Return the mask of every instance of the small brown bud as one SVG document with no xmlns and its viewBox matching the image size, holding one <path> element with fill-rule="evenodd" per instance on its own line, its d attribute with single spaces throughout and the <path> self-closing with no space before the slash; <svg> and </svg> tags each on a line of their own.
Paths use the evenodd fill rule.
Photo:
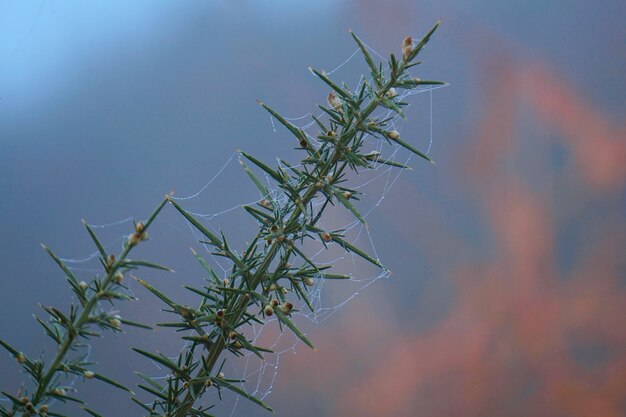
<svg viewBox="0 0 626 417">
<path fill-rule="evenodd" d="M 405 37 L 402 43 L 402 52 L 403 58 L 404 60 L 408 59 L 409 56 L 413 50 L 414 46 L 413 44 L 413 40 L 410 36 L 406 36 L 408 37 Z"/>
<path fill-rule="evenodd" d="M 279 305 L 279 301 L 277 299 L 273 299 L 270 301 L 270 305 L 273 307 L 275 307 Z"/>
<path fill-rule="evenodd" d="M 272 307 L 273 306 L 267 305 L 264 309 L 263 311 L 266 317 L 267 316 L 272 316 L 274 313 L 274 311 Z"/>
<path fill-rule="evenodd" d="M 350 199 L 352 197 L 352 193 L 348 191 L 346 191 L 343 193 L 343 197 L 346 199 Z"/>
<path fill-rule="evenodd" d="M 88 284 L 84 281 L 80 281 L 78 285 L 79 285 L 79 286 L 82 290 L 86 290 L 88 288 Z"/>
<path fill-rule="evenodd" d="M 219 318 L 223 318 L 225 315 L 225 311 L 222 309 L 218 310 L 217 309 L 216 316 Z"/>
<path fill-rule="evenodd" d="M 48 411 L 49 407 L 49 406 L 45 404 L 41 406 L 39 410 L 41 414 L 42 413 L 46 413 Z"/>
<path fill-rule="evenodd" d="M 334 137 L 337 135 L 335 131 L 334 130 L 330 130 L 327 132 L 327 136 Z"/>
<path fill-rule="evenodd" d="M 36 409 L 35 408 L 31 402 L 27 402 L 25 405 L 25 407 L 28 411 L 32 412 Z"/>
<path fill-rule="evenodd" d="M 15 357 L 17 362 L 21 364 L 25 363 L 26 362 L 26 358 L 23 353 L 19 352 Z"/>
<path fill-rule="evenodd" d="M 240 349 L 244 347 L 243 346 L 240 341 L 236 340 L 238 341 L 233 342 L 231 346 L 236 349 Z"/>
<path fill-rule="evenodd" d="M 64 396 L 66 392 L 64 392 L 66 391 L 62 388 L 57 387 L 52 390 L 52 394 L 62 396 Z"/>
<path fill-rule="evenodd" d="M 334 92 L 330 92 L 327 97 L 327 101 L 330 106 L 335 110 L 339 112 L 342 112 L 342 101 L 336 96 Z"/>
<path fill-rule="evenodd" d="M 270 229 L 272 232 L 276 232 L 278 230 L 278 226 L 276 225 L 272 225 Z"/>
<path fill-rule="evenodd" d="M 121 285 L 124 279 L 124 275 L 120 272 L 117 272 L 114 276 L 113 280 L 116 284 Z"/>
<path fill-rule="evenodd" d="M 258 203 L 262 206 L 269 209 L 272 209 L 272 205 L 271 204 L 267 199 L 263 199 Z"/>
<path fill-rule="evenodd" d="M 107 266 L 110 267 L 115 263 L 116 259 L 115 255 L 112 254 L 108 256 L 107 261 Z"/>
<path fill-rule="evenodd" d="M 213 386 L 211 385 L 213 384 L 211 379 L 207 379 L 204 384 L 205 384 L 206 388 L 207 387 Z"/>
<path fill-rule="evenodd" d="M 95 377 L 95 373 L 91 371 L 85 371 L 83 374 L 83 376 L 87 379 L 93 379 Z"/>
<path fill-rule="evenodd" d="M 229 279 L 224 279 L 223 282 L 224 286 L 229 286 L 230 284 L 230 283 Z"/>
<path fill-rule="evenodd" d="M 29 398 L 26 396 L 24 396 L 20 399 L 23 404 L 25 404 L 29 402 Z"/>
<path fill-rule="evenodd" d="M 300 139 L 299 143 L 302 148 L 306 148 L 308 146 L 308 142 L 304 139 Z"/>
<path fill-rule="evenodd" d="M 323 188 L 324 185 L 322 181 L 318 181 L 315 183 L 315 187 L 319 189 Z"/>
<path fill-rule="evenodd" d="M 332 239 L 331 235 L 327 232 L 322 232 L 320 235 L 320 236 L 324 242 L 330 242 Z"/>
<path fill-rule="evenodd" d="M 268 290 L 269 291 L 275 291 L 277 288 L 278 287 L 274 284 L 271 284 Z"/>
<path fill-rule="evenodd" d="M 279 242 L 283 242 L 285 240 L 285 236 L 284 235 L 280 235 L 276 237 L 276 240 Z"/>
<path fill-rule="evenodd" d="M 280 306 L 280 310 L 285 314 L 289 314 L 293 308 L 293 304 L 289 303 L 290 302 L 285 302 Z"/>
<path fill-rule="evenodd" d="M 132 247 L 136 246 L 139 242 L 141 240 L 139 235 L 137 233 L 133 233 L 128 237 L 128 241 L 127 242 L 128 246 Z"/>
<path fill-rule="evenodd" d="M 414 77 L 413 79 L 412 77 L 412 81 L 417 84 L 418 83 L 422 82 L 421 81 L 421 79 L 417 77 Z"/>
<path fill-rule="evenodd" d="M 144 224 L 140 222 L 135 225 L 135 230 L 137 234 L 142 234 L 144 232 L 145 228 Z"/>
<path fill-rule="evenodd" d="M 314 280 L 312 278 L 308 277 L 307 277 L 303 279 L 303 283 L 307 286 L 313 286 L 314 284 Z"/>
<path fill-rule="evenodd" d="M 232 341 L 233 340 L 237 339 L 237 333 L 233 331 L 231 331 L 229 335 L 229 337 Z"/>
<path fill-rule="evenodd" d="M 223 372 L 219 372 L 218 377 L 223 379 L 225 376 L 225 375 Z"/>
</svg>

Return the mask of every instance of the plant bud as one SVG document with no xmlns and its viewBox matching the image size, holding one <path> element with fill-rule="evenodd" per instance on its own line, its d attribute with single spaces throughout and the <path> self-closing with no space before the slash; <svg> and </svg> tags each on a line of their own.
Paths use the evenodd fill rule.
<svg viewBox="0 0 626 417">
<path fill-rule="evenodd" d="M 289 303 L 290 302 L 285 302 L 280 306 L 280 310 L 285 314 L 289 314 L 293 308 L 293 304 Z"/>
<path fill-rule="evenodd" d="M 391 130 L 393 131 L 388 131 L 386 134 L 387 137 L 393 140 L 395 140 L 399 139 L 400 135 L 398 134 L 400 133 L 395 130 Z"/>
<path fill-rule="evenodd" d="M 87 379 L 93 379 L 95 377 L 95 373 L 91 371 L 85 371 L 83 374 L 83 376 Z"/>
<path fill-rule="evenodd" d="M 218 377 L 223 379 L 225 376 L 225 375 L 223 372 L 219 372 Z"/>
<path fill-rule="evenodd" d="M 272 316 L 274 313 L 274 311 L 272 307 L 273 306 L 267 305 L 264 309 L 263 311 L 266 317 L 267 316 Z"/>
<path fill-rule="evenodd" d="M 80 281 L 78 285 L 79 285 L 79 286 L 82 290 L 86 290 L 88 288 L 88 284 L 84 281 Z"/>
<path fill-rule="evenodd" d="M 145 228 L 144 224 L 140 222 L 135 225 L 135 229 L 136 233 L 141 235 L 144 232 Z"/>
<path fill-rule="evenodd" d="M 17 362 L 21 364 L 25 363 L 26 361 L 26 359 L 23 353 L 19 352 L 15 357 Z"/>
<path fill-rule="evenodd" d="M 217 309 L 216 316 L 219 318 L 223 318 L 225 314 L 225 311 L 222 309 L 218 310 Z"/>
<path fill-rule="evenodd" d="M 107 266 L 110 267 L 115 263 L 116 259 L 115 255 L 112 254 L 108 256 L 107 261 Z"/>
<path fill-rule="evenodd" d="M 346 199 L 350 199 L 352 197 L 352 193 L 348 191 L 346 191 L 343 193 L 343 197 Z"/>
<path fill-rule="evenodd" d="M 224 286 L 229 286 L 230 284 L 230 283 L 229 279 L 224 279 L 223 282 Z"/>
<path fill-rule="evenodd" d="M 398 94 L 396 90 L 392 86 L 385 94 L 385 96 L 388 98 L 393 98 L 397 96 Z"/>
<path fill-rule="evenodd" d="M 402 45 L 402 51 L 403 59 L 405 60 L 408 58 L 412 51 L 414 47 L 413 43 L 413 39 L 409 36 L 408 36 L 403 40 Z"/>
<path fill-rule="evenodd" d="M 229 335 L 229 337 L 232 341 L 233 340 L 237 339 L 237 333 L 233 331 L 231 331 Z"/>
<path fill-rule="evenodd" d="M 113 280 L 114 280 L 115 283 L 119 285 L 122 284 L 123 280 L 124 280 L 124 276 L 121 272 L 117 272 L 114 276 Z"/>
<path fill-rule="evenodd" d="M 331 130 L 327 132 L 327 136 L 334 137 L 336 137 L 336 132 L 333 130 Z"/>
<path fill-rule="evenodd" d="M 270 305 L 273 307 L 274 307 L 278 306 L 279 302 L 277 299 L 273 299 L 270 301 Z"/>
<path fill-rule="evenodd" d="M 308 277 L 307 277 L 303 279 L 303 283 L 307 286 L 313 286 L 314 284 L 314 280 L 312 278 Z"/>
<path fill-rule="evenodd" d="M 128 246 L 133 247 L 137 245 L 141 239 L 137 233 L 132 233 L 128 238 L 127 242 Z"/>
<path fill-rule="evenodd" d="M 51 392 L 55 395 L 64 396 L 66 393 L 64 389 L 62 388 L 56 387 L 58 388 L 54 388 Z"/>
<path fill-rule="evenodd" d="M 48 411 L 49 407 L 49 406 L 45 404 L 41 406 L 39 410 L 41 414 L 42 413 L 46 413 Z"/>
<path fill-rule="evenodd" d="M 342 101 L 336 96 L 334 92 L 330 92 L 327 97 L 327 101 L 330 106 L 335 110 L 339 112 L 343 111 L 342 110 Z"/>
<path fill-rule="evenodd" d="M 119 318 L 119 316 L 115 316 L 114 318 L 109 319 L 109 323 L 115 328 L 119 330 L 120 328 L 121 330 L 121 324 L 122 324 Z"/>
<path fill-rule="evenodd" d="M 322 232 L 320 235 L 320 236 L 324 242 L 330 242 L 332 239 L 331 235 L 327 232 Z"/>
</svg>

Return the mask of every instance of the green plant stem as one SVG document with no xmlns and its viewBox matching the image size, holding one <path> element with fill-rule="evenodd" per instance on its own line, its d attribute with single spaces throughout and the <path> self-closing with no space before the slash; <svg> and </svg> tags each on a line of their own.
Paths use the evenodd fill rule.
<svg viewBox="0 0 626 417">
<path fill-rule="evenodd" d="M 36 392 L 31 401 L 35 406 L 38 405 L 45 395 L 52 380 L 55 374 L 62 369 L 61 365 L 65 358 L 68 352 L 72 347 L 78 335 L 80 329 L 89 322 L 91 314 L 97 305 L 100 296 L 98 292 L 94 292 L 85 305 L 82 312 L 69 328 L 65 335 L 63 340 L 52 363 L 40 381 Z M 125 244 L 124 247 L 114 263 L 110 266 L 102 282 L 102 288 L 105 292 L 112 283 L 116 273 L 127 258 L 133 247 L 132 245 Z M 163 207 L 168 200 L 164 199 L 143 226 L 146 231 L 158 213 Z M 24 411 L 22 415 L 28 417 L 33 414 L 28 411 Z"/>
</svg>

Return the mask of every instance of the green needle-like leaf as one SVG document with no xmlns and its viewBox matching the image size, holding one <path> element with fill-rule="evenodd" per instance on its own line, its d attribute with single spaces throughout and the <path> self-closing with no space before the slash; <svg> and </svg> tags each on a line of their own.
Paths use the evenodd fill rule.
<svg viewBox="0 0 626 417">
<path fill-rule="evenodd" d="M 218 377 L 213 377 L 212 379 L 215 384 L 221 387 L 228 389 L 245 398 L 253 402 L 271 412 L 273 412 L 273 409 L 263 402 L 252 395 L 237 387 L 227 382 L 223 379 Z"/>
</svg>

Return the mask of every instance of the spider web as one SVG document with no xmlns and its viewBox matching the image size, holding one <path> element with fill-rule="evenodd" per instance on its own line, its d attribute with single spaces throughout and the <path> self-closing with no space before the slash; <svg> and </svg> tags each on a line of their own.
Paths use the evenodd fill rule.
<svg viewBox="0 0 626 417">
<path fill-rule="evenodd" d="M 334 280 L 314 279 L 312 285 L 305 289 L 313 310 L 302 301 L 294 301 L 293 320 L 296 325 L 305 329 L 324 323 L 372 284 L 390 277 L 392 271 L 372 267 L 356 255 L 333 242 L 326 247 L 319 241 L 308 241 L 302 250 L 315 262 L 333 266 L 333 273 L 350 275 L 350 280 Z M 244 333 L 253 344 L 273 350 L 261 360 L 250 351 L 239 357 L 226 355 L 225 373 L 227 377 L 241 379 L 239 387 L 265 403 L 272 392 L 283 356 L 295 353 L 301 341 L 287 329 L 281 330 L 275 317 L 267 317 L 265 325 L 251 324 Z M 184 203 L 187 211 L 219 235 L 220 225 L 227 216 L 248 216 L 242 211 L 243 206 L 258 203 L 262 200 L 252 197 L 242 203 L 227 205 L 207 211 L 202 208 L 216 205 L 212 197 L 208 202 L 206 197 L 215 195 L 214 188 L 226 178 L 235 175 L 245 175 L 238 162 L 239 154 L 235 153 L 226 157 L 224 162 L 201 188 L 189 195 L 171 198 Z M 376 168 L 351 176 L 351 187 L 363 193 L 365 198 L 356 204 L 366 221 L 384 201 L 386 196 L 405 170 L 378 163 Z M 344 240 L 366 251 L 375 259 L 380 261 L 375 242 L 375 233 L 342 208 L 328 207 L 318 224 L 324 230 L 344 230 Z M 425 86 L 420 89 L 404 92 L 398 97 L 403 100 L 417 94 L 428 109 L 428 122 L 420 137 L 411 133 L 414 143 L 428 155 L 433 143 L 433 92 L 443 86 Z M 204 238 L 192 225 L 180 216 L 177 224 L 169 224 L 193 239 L 191 243 L 199 253 L 203 251 L 214 270 L 225 278 L 231 273 L 231 266 L 212 254 L 210 248 L 200 243 Z M 208 390 L 203 400 L 204 404 L 217 404 L 218 415 L 246 415 L 248 401 L 230 392 L 223 392 L 219 399 L 217 390 Z M 409 166 L 413 156 L 399 146 L 368 136 L 364 151 L 378 152 L 388 160 Z M 74 272 L 87 275 L 102 272 L 98 260 L 99 253 L 95 251 L 80 258 L 61 258 Z M 317 127 L 309 114 L 285 118 L 305 132 L 312 144 L 319 145 Z M 360 60 L 358 47 L 346 60 L 332 70 L 324 73 L 330 75 L 352 77 L 355 72 L 347 67 Z M 128 229 L 134 220 L 131 216 L 117 221 L 101 224 L 89 224 L 95 231 Z M 390 129 L 401 130 L 405 121 L 389 110 L 382 110 L 372 118 L 390 118 Z M 273 198 L 284 204 L 286 197 L 266 175 L 265 182 Z M 158 381 L 168 379 L 167 371 L 154 362 L 155 370 L 151 377 Z M 270 115 L 269 126 L 274 135 L 289 136 L 288 132 L 277 125 Z M 105 244 L 105 249 L 120 247 L 125 237 L 121 235 Z M 326 200 L 323 196 L 311 202 L 315 208 L 321 207 Z M 367 45 L 372 54 L 387 62 L 386 58 Z M 133 296 L 132 282 L 128 282 L 127 291 Z M 321 112 L 315 115 L 322 120 L 325 115 Z M 201 207 L 190 211 L 188 205 Z M 371 199 L 373 190 L 377 195 Z M 355 86 L 364 80 L 360 78 Z M 363 68 L 359 62 L 359 72 Z M 177 354 L 170 358 L 176 360 Z M 181 352 L 186 348 L 184 343 Z"/>
</svg>

